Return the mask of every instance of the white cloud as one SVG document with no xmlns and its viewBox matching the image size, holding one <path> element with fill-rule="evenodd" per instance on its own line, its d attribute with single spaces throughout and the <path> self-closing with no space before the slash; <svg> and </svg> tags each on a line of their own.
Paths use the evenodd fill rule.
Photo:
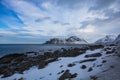
<svg viewBox="0 0 120 80">
<path fill-rule="evenodd" d="M 6 3 L 5 6 L 9 6 L 9 8 L 16 12 L 18 17 L 24 22 L 25 26 L 17 29 L 22 30 L 18 32 L 20 33 L 18 34 L 27 34 L 31 35 L 35 37 L 46 36 L 66 36 L 71 34 L 81 36 L 85 38 L 85 39 L 92 40 L 94 36 L 101 34 L 103 36 L 106 33 L 102 34 L 102 31 L 101 26 L 97 26 L 92 24 L 92 23 L 89 24 L 83 28 L 81 22 L 88 21 L 92 21 L 96 19 L 104 20 L 109 18 L 108 15 L 107 17 L 103 11 L 104 10 L 94 11 L 89 11 L 89 8 L 94 4 L 85 4 L 84 6 L 82 5 L 76 9 L 70 9 L 58 6 L 50 1 L 39 3 L 38 2 L 39 6 L 37 6 L 33 3 L 29 2 L 25 0 L 5 0 Z M 41 21 L 36 22 L 35 20 L 44 18 L 45 17 L 50 17 L 50 19 L 49 20 Z M 53 21 L 57 21 L 61 23 L 69 23 L 69 25 L 54 24 Z M 114 8 L 115 11 L 118 11 L 118 8 L 115 7 L 116 4 L 115 4 L 110 8 Z M 112 23 L 106 23 L 106 24 L 102 26 L 105 26 Z M 14 29 L 15 29 L 13 24 L 13 27 L 10 27 Z M 44 9 L 43 11 L 41 8 L 41 6 Z M 8 33 L 6 30 L 6 34 Z M 101 31 L 98 30 L 100 29 Z M 21 31 L 24 30 L 26 31 Z M 30 36 L 25 36 L 28 37 Z M 105 29 L 106 31 L 106 28 Z M 73 30 L 70 30 L 71 29 Z M 4 32 L 5 34 L 5 31 Z"/>
<path fill-rule="evenodd" d="M 44 8 L 46 9 L 50 9 L 54 6 L 49 2 L 44 2 L 40 5 Z"/>
<path fill-rule="evenodd" d="M 7 36 L 9 36 L 13 35 L 11 36 L 16 35 L 16 32 L 8 31 L 10 30 L 0 29 L 0 35 Z"/>
<path fill-rule="evenodd" d="M 82 29 L 78 29 L 79 32 L 82 33 L 94 33 L 95 31 L 95 27 L 91 25 L 86 26 L 88 27 Z"/>
</svg>

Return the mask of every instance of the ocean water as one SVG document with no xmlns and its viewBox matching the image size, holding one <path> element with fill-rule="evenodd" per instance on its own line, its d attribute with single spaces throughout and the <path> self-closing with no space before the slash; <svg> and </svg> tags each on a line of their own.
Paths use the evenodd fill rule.
<svg viewBox="0 0 120 80">
<path fill-rule="evenodd" d="M 32 51 L 39 52 L 41 54 L 46 51 L 48 51 L 52 50 L 52 51 L 61 49 L 62 48 L 66 48 L 77 47 L 81 47 L 81 45 L 49 45 L 35 44 L 0 44 L 0 57 L 1 57 L 8 54 L 18 53 L 18 54 Z"/>
</svg>

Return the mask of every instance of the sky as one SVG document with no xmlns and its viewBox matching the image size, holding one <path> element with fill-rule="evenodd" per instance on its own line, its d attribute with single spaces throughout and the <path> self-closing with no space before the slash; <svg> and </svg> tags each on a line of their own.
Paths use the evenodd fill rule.
<svg viewBox="0 0 120 80">
<path fill-rule="evenodd" d="M 91 43 L 107 35 L 112 35 L 117 36 L 120 32 L 120 8 L 119 3 L 120 5 L 120 0 L 0 0 L 0 44 L 37 44 L 42 43 L 51 38 L 57 37 L 60 38 L 66 38 L 70 36 L 77 36 L 81 38 L 84 38 L 87 42 Z"/>
</svg>

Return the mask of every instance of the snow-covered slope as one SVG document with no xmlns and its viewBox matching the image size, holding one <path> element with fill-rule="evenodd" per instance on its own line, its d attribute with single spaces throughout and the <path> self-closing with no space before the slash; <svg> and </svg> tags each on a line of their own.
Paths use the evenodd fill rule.
<svg viewBox="0 0 120 80">
<path fill-rule="evenodd" d="M 24 79 L 26 80 L 65 80 L 63 79 L 59 79 L 64 73 L 67 69 L 72 74 L 76 74 L 76 77 L 70 80 L 110 80 L 111 77 L 107 77 L 107 74 L 105 75 L 100 76 L 99 74 L 107 72 L 110 74 L 109 71 L 113 70 L 113 72 L 111 73 L 117 73 L 115 72 L 114 71 L 118 65 L 114 64 L 115 60 L 119 60 L 115 58 L 119 58 L 115 55 L 114 51 L 113 53 L 109 53 L 109 54 L 105 51 L 108 49 L 110 52 L 110 48 L 108 48 L 104 49 L 88 50 L 87 49 L 86 53 L 83 54 L 76 57 L 60 57 L 59 60 L 48 64 L 48 66 L 46 66 L 46 67 L 42 69 L 38 69 L 37 67 L 33 67 L 30 69 L 26 71 L 22 74 L 17 74 L 17 73 L 9 77 L 5 78 L 0 78 L 0 80 L 24 80 Z M 97 56 L 91 57 L 85 57 L 86 55 L 97 54 L 99 53 L 103 54 L 102 55 L 98 57 Z M 118 80 L 120 79 L 115 79 L 114 75 L 111 80 Z M 96 59 L 93 61 L 87 61 L 90 59 Z M 108 78 L 104 79 L 101 79 L 101 77 L 105 77 L 104 76 Z M 68 66 L 68 64 L 73 64 L 72 66 Z M 116 71 L 119 72 L 119 69 Z M 21 78 L 25 78 L 23 79 L 19 79 Z M 115 74 L 117 75 L 119 74 Z"/>
<path fill-rule="evenodd" d="M 75 36 L 72 36 L 66 39 L 61 39 L 57 38 L 49 39 L 51 40 L 44 42 L 47 44 L 88 44 L 86 43 L 88 42 L 83 39 L 79 38 Z"/>
<path fill-rule="evenodd" d="M 115 42 L 120 43 L 120 33 L 115 40 Z"/>
<path fill-rule="evenodd" d="M 66 43 L 67 43 L 70 44 L 68 43 L 73 44 L 88 44 L 86 43 L 88 42 L 83 39 L 79 38 L 75 36 L 73 36 L 69 37 L 67 40 L 66 38 Z"/>
<path fill-rule="evenodd" d="M 115 36 L 111 35 L 109 35 L 105 36 L 105 37 L 100 39 L 95 42 L 96 43 L 100 44 L 105 43 L 109 43 L 114 41 L 115 40 Z"/>
</svg>

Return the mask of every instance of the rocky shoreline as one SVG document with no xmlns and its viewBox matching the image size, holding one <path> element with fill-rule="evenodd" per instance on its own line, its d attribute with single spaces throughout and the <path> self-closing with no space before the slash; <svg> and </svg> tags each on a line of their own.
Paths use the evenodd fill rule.
<svg viewBox="0 0 120 80">
<path fill-rule="evenodd" d="M 41 69 L 45 67 L 50 63 L 56 61 L 60 60 L 57 58 L 62 57 L 74 57 L 82 54 L 86 52 L 86 50 L 92 50 L 100 48 L 102 48 L 105 46 L 101 45 L 88 45 L 88 46 L 80 48 L 73 48 L 69 49 L 61 48 L 61 50 L 57 50 L 53 52 L 46 52 L 42 55 L 37 55 L 37 52 L 28 52 L 21 54 L 11 54 L 4 56 L 1 58 L 0 59 L 0 75 L 2 75 L 2 78 L 8 77 L 16 73 L 17 73 L 24 74 L 22 73 L 26 70 L 29 70 L 31 67 L 36 66 L 39 68 L 37 69 Z M 93 56 L 97 56 L 95 55 L 90 55 Z M 100 55 L 99 53 L 98 56 Z"/>
</svg>

